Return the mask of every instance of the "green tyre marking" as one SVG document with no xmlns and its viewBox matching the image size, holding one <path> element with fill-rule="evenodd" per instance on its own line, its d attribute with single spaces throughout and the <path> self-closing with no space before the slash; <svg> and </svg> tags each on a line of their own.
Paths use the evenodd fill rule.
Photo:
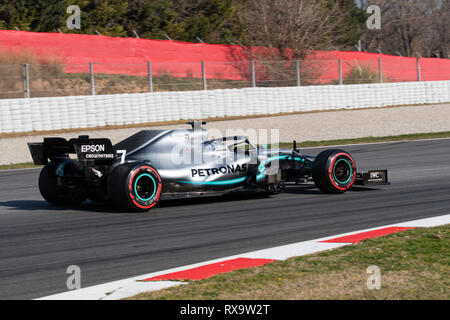
<svg viewBox="0 0 450 320">
<path fill-rule="evenodd" d="M 351 179 L 353 172 L 352 166 L 350 164 L 346 159 L 338 159 L 340 160 L 336 161 L 333 167 L 333 176 L 336 181 L 341 184 L 345 184 Z M 335 169 L 337 164 L 342 161 L 346 162 L 350 169 L 350 172 L 349 176 L 346 181 L 340 181 L 335 175 Z"/>
<path fill-rule="evenodd" d="M 150 200 L 154 197 L 155 194 L 157 189 L 156 187 L 156 183 L 154 179 L 151 175 L 147 174 L 146 174 L 139 175 L 134 184 L 134 191 L 138 199 L 144 202 L 146 202 Z M 140 179 L 141 178 L 143 177 L 146 176 L 150 178 L 152 180 L 154 188 L 153 194 L 148 198 L 146 199 L 141 198 L 138 193 L 137 190 L 137 184 Z"/>
</svg>

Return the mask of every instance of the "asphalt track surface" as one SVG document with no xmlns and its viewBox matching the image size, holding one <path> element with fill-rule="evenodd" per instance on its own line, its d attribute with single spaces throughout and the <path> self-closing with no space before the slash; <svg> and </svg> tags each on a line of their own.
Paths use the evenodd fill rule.
<svg viewBox="0 0 450 320">
<path fill-rule="evenodd" d="M 286 193 L 268 197 L 208 198 L 163 203 L 149 213 L 125 213 L 87 203 L 75 208 L 52 207 L 41 198 L 37 185 L 39 170 L 27 170 L 0 172 L 0 299 L 30 299 L 66 291 L 67 270 L 68 265 L 78 265 L 81 269 L 81 283 L 83 287 L 259 249 L 313 239 L 356 230 L 417 219 L 447 214 L 450 207 L 450 139 L 379 144 L 346 146 L 341 148 L 352 152 L 359 170 L 388 168 L 392 185 L 373 188 L 359 188 L 341 195 L 324 195 L 310 185 L 295 187 Z M 322 149 L 308 149 L 304 154 L 316 155 Z"/>
</svg>

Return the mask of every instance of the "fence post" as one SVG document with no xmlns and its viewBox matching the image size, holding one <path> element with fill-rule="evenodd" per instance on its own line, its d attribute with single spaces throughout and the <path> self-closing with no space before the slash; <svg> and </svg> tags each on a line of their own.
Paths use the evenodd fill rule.
<svg viewBox="0 0 450 320">
<path fill-rule="evenodd" d="M 296 59 L 296 84 L 297 86 L 301 86 L 301 82 L 300 69 L 300 63 L 299 59 Z"/>
<path fill-rule="evenodd" d="M 149 60 L 147 63 L 148 82 L 149 92 L 153 92 L 153 81 L 152 74 L 151 63 Z"/>
<path fill-rule="evenodd" d="M 30 98 L 30 86 L 29 69 L 29 64 L 24 64 L 24 88 L 25 98 Z"/>
<path fill-rule="evenodd" d="M 420 81 L 418 82 L 422 81 L 421 76 L 420 58 L 417 58 L 417 81 Z"/>
<path fill-rule="evenodd" d="M 255 69 L 255 65 L 254 60 L 252 60 L 250 61 L 251 73 L 251 79 L 252 87 L 256 87 L 256 80 Z"/>
<path fill-rule="evenodd" d="M 383 83 L 382 67 L 382 61 L 380 56 L 378 59 L 378 71 L 379 79 L 379 83 Z"/>
<path fill-rule="evenodd" d="M 91 95 L 95 95 L 95 86 L 94 71 L 93 62 L 89 62 L 89 66 L 90 78 Z"/>
<path fill-rule="evenodd" d="M 201 61 L 202 77 L 202 86 L 203 90 L 207 90 L 207 85 L 206 74 L 205 61 Z"/>
<path fill-rule="evenodd" d="M 339 85 L 342 85 L 343 84 L 342 69 L 342 60 L 340 59 L 338 59 L 338 65 L 339 81 Z"/>
</svg>

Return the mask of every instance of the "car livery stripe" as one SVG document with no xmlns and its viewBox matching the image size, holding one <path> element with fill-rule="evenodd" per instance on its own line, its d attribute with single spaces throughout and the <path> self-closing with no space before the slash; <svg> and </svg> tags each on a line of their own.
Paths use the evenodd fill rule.
<svg viewBox="0 0 450 320">
<path fill-rule="evenodd" d="M 195 184 L 214 185 L 224 185 L 235 184 L 244 182 L 246 177 L 242 177 L 240 178 L 233 179 L 229 180 L 215 181 L 209 181 L 205 182 L 199 181 L 176 181 L 179 183 Z"/>
<path fill-rule="evenodd" d="M 293 157 L 285 155 L 281 156 L 278 156 L 272 157 L 268 159 L 262 161 L 258 167 L 258 171 L 260 172 L 257 176 L 256 180 L 260 180 L 266 176 L 265 169 L 266 164 L 275 160 L 282 160 L 287 158 L 287 160 L 293 160 L 302 162 L 306 161 L 302 158 L 298 157 Z"/>
<path fill-rule="evenodd" d="M 215 185 L 225 185 L 241 183 L 245 181 L 246 177 L 242 177 L 238 178 L 229 180 L 213 181 L 176 181 L 179 183 L 192 184 Z M 282 156 L 275 156 L 261 162 L 258 168 L 259 173 L 261 174 L 257 175 L 257 180 L 259 180 L 263 178 L 267 174 L 264 171 L 266 163 L 272 162 L 272 161 L 285 159 L 298 161 L 302 162 L 305 160 L 299 157 L 292 157 L 285 155 Z"/>
</svg>

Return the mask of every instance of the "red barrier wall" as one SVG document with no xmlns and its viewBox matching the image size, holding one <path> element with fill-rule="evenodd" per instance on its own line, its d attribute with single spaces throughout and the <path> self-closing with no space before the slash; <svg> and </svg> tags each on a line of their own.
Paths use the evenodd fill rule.
<svg viewBox="0 0 450 320">
<path fill-rule="evenodd" d="M 0 49 L 15 50 L 32 50 L 40 54 L 50 54 L 64 56 L 67 64 L 65 71 L 71 73 L 88 72 L 88 62 L 95 62 L 95 73 L 147 75 L 146 61 L 151 61 L 154 75 L 169 73 L 173 76 L 184 77 L 189 75 L 195 77 L 201 77 L 201 60 L 208 61 L 206 69 L 208 78 L 240 80 L 248 78 L 248 63 L 236 62 L 245 59 L 244 51 L 240 46 L 188 43 L 176 41 L 110 37 L 97 35 L 65 34 L 57 33 L 41 33 L 20 31 L 0 30 Z M 337 59 L 342 59 L 344 77 L 355 64 L 368 64 L 375 72 L 377 68 L 378 58 L 382 58 L 383 75 L 392 81 L 417 81 L 416 58 L 402 57 L 361 52 L 321 51 L 313 55 L 308 59 L 319 59 L 322 71 L 319 77 L 321 82 L 329 82 L 338 79 L 338 66 Z M 422 80 L 450 80 L 450 59 L 420 58 Z"/>
<path fill-rule="evenodd" d="M 378 59 L 381 58 L 382 72 L 388 81 L 417 81 L 418 77 L 417 70 L 417 58 L 396 56 L 363 52 L 330 51 L 328 52 L 316 52 L 315 58 L 327 61 L 327 71 L 323 73 L 321 77 L 324 80 L 338 78 L 338 63 L 335 59 L 342 59 L 343 75 L 347 74 L 350 70 L 352 66 L 359 65 L 369 65 L 373 71 L 378 72 Z M 424 58 L 420 58 L 421 79 L 424 81 L 443 80 L 450 80 L 450 59 Z"/>
</svg>

